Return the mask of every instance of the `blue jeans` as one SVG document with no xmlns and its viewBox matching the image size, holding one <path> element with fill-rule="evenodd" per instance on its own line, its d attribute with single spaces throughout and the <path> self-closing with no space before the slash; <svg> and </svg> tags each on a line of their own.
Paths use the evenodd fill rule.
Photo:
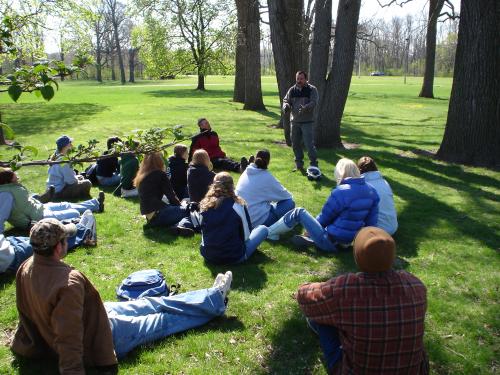
<svg viewBox="0 0 500 375">
<path fill-rule="evenodd" d="M 98 200 L 94 198 L 89 200 L 78 203 L 61 202 L 49 203 L 44 204 L 44 218 L 54 218 L 58 220 L 63 220 L 75 218 L 79 217 L 83 212 L 89 209 L 93 212 L 99 211 L 99 204 Z"/>
<path fill-rule="evenodd" d="M 320 344 L 322 349 L 328 372 L 330 373 L 332 369 L 342 358 L 342 348 L 340 340 L 338 336 L 338 331 L 336 327 L 327 325 L 322 325 L 311 320 L 307 318 L 307 322 L 310 328 L 319 336 Z"/>
<path fill-rule="evenodd" d="M 303 143 L 307 150 L 311 166 L 317 166 L 317 152 L 316 148 L 314 144 L 314 122 L 297 122 L 291 121 L 291 136 L 292 146 L 295 157 L 295 161 L 296 165 L 302 167 L 304 155 L 303 150 Z"/>
<path fill-rule="evenodd" d="M 280 201 L 276 203 L 272 203 L 269 214 L 266 221 L 262 224 L 268 227 L 275 223 L 289 211 L 295 208 L 295 203 L 292 198 Z"/>
<path fill-rule="evenodd" d="M 121 302 L 104 302 L 112 332 L 115 352 L 119 359 L 139 345 L 151 342 L 188 329 L 203 325 L 215 317 L 223 315 L 226 308 L 222 294 L 218 288 L 209 288 L 167 297 L 149 297 L 133 301 Z"/>
<path fill-rule="evenodd" d="M 98 181 L 99 185 L 104 186 L 115 186 L 119 184 L 121 179 L 121 178 L 120 174 L 114 173 L 113 176 L 109 177 L 100 176 L 96 176 Z"/>
<path fill-rule="evenodd" d="M 18 237 L 10 236 L 5 238 L 10 242 L 14 249 L 14 259 L 10 266 L 8 267 L 6 271 L 11 272 L 16 272 L 20 265 L 33 254 L 33 250 L 30 241 L 29 237 Z M 72 249 L 80 245 L 84 240 L 90 230 L 81 224 L 76 224 L 77 230 L 75 235 L 67 239 L 68 243 L 68 250 Z"/>
<path fill-rule="evenodd" d="M 166 205 L 148 222 L 153 226 L 165 226 L 169 227 L 177 224 L 184 218 L 189 217 L 189 209 L 186 207 L 171 205 Z"/>
<path fill-rule="evenodd" d="M 253 229 L 249 236 L 248 240 L 245 241 L 245 246 L 246 248 L 245 253 L 241 259 L 237 263 L 243 262 L 250 258 L 250 257 L 256 250 L 261 243 L 267 238 L 268 234 L 268 229 L 265 225 L 260 225 Z"/>
<path fill-rule="evenodd" d="M 308 233 L 310 238 L 314 241 L 315 245 L 320 249 L 327 252 L 338 252 L 336 246 L 336 242 L 331 239 L 326 229 L 322 227 L 320 223 L 303 208 L 299 207 L 290 211 L 284 215 L 283 220 L 288 227 L 292 228 L 298 224 L 301 224 Z"/>
</svg>

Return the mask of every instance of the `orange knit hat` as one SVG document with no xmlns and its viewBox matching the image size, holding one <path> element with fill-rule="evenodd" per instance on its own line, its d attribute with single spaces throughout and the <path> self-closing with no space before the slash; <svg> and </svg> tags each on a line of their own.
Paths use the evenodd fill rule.
<svg viewBox="0 0 500 375">
<path fill-rule="evenodd" d="M 361 271 L 366 272 L 382 272 L 391 269 L 393 263 L 395 258 L 395 241 L 389 234 L 380 228 L 372 227 L 365 227 L 360 230 L 356 236 L 353 247 L 354 257 L 356 263 Z"/>
</svg>

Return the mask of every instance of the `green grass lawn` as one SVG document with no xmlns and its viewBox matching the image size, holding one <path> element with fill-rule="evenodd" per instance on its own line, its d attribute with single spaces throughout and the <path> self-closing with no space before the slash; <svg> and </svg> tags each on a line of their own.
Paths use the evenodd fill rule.
<svg viewBox="0 0 500 375">
<path fill-rule="evenodd" d="M 110 135 L 122 135 L 134 129 L 182 124 L 191 132 L 197 131 L 196 119 L 203 116 L 208 118 L 219 135 L 223 149 L 232 157 L 248 156 L 263 147 L 270 149 L 272 156 L 270 170 L 293 194 L 297 203 L 316 215 L 334 186 L 333 167 L 340 157 L 356 159 L 363 155 L 373 156 L 394 191 L 400 226 L 395 238 L 399 249 L 396 267 L 405 269 L 419 277 L 427 285 L 428 297 L 425 343 L 430 357 L 432 372 L 438 374 L 494 374 L 500 371 L 499 247 L 500 241 L 500 173 L 489 170 L 442 163 L 413 150 L 437 150 L 443 135 L 451 86 L 451 79 L 436 78 L 435 100 L 417 98 L 422 79 L 410 78 L 405 86 L 401 77 L 353 77 L 342 126 L 343 141 L 360 147 L 340 151 L 319 150 L 320 165 L 326 177 L 320 182 L 310 182 L 303 176 L 291 173 L 294 158 L 291 149 L 281 145 L 284 138 L 281 130 L 271 127 L 279 120 L 279 101 L 274 77 L 263 77 L 264 100 L 268 111 L 260 112 L 242 111 L 242 105 L 231 101 L 233 78 L 207 77 L 207 92 L 194 92 L 195 78 L 186 78 L 169 81 L 144 82 L 123 86 L 108 83 L 64 82 L 51 103 L 45 103 L 31 95 L 23 95 L 18 104 L 10 103 L 5 94 L 0 99 L 3 120 L 14 128 L 19 141 L 37 146 L 44 158 L 60 134 L 70 134 L 78 144 L 93 138 L 103 141 Z M 210 286 L 216 274 L 231 268 L 234 278 L 227 314 L 204 326 L 137 349 L 120 362 L 120 372 L 134 374 L 233 374 L 237 373 L 324 374 L 318 340 L 308 329 L 292 295 L 302 282 L 325 280 L 339 273 L 356 270 L 351 254 L 331 255 L 310 251 L 295 251 L 285 238 L 278 243 L 265 242 L 246 264 L 228 267 L 206 265 L 199 253 L 200 235 L 188 239 L 172 237 L 160 229 L 143 229 L 144 221 L 140 215 L 137 200 L 124 200 L 107 194 L 105 213 L 97 215 L 99 245 L 94 248 L 80 248 L 68 255 L 66 261 L 85 273 L 101 293 L 103 300 L 115 300 L 115 286 L 132 271 L 147 268 L 160 268 L 170 283 L 180 282 L 184 291 Z M 17 322 L 14 277 L 1 276 L 0 281 L 0 339 L 5 344 Z M 16 358 L 4 344 L 0 345 L 0 373 L 57 373 L 57 364 L 49 361 L 29 361 Z M 33 191 L 43 191 L 47 167 L 26 167 L 18 171 L 23 183 Z"/>
</svg>

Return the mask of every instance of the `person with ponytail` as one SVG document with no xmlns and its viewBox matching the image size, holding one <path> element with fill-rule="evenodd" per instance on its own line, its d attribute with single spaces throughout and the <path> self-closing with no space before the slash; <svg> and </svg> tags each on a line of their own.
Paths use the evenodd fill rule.
<svg viewBox="0 0 500 375">
<path fill-rule="evenodd" d="M 240 177 L 236 189 L 236 194 L 244 199 L 248 205 L 248 209 L 253 226 L 261 225 L 270 226 L 280 219 L 283 215 L 295 207 L 295 203 L 291 193 L 267 170 L 270 162 L 270 152 L 265 149 L 258 151 L 254 162 L 250 164 Z"/>
<path fill-rule="evenodd" d="M 214 181 L 205 197 L 200 203 L 202 241 L 200 247 L 201 254 L 207 262 L 215 264 L 231 264 L 240 263 L 248 259 L 262 242 L 268 237 L 268 228 L 261 225 L 252 230 L 252 225 L 245 202 L 235 194 L 233 180 L 230 174 L 226 172 L 222 172 L 215 175 Z"/>
</svg>

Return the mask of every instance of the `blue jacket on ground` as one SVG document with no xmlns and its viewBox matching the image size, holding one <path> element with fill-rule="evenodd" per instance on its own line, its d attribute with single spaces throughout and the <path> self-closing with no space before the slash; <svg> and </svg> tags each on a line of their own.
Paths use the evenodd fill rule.
<svg viewBox="0 0 500 375">
<path fill-rule="evenodd" d="M 366 183 L 364 177 L 358 178 L 348 178 L 343 180 L 331 193 L 321 212 L 316 219 L 323 227 L 327 229 L 328 234 L 336 241 L 343 243 L 348 243 L 352 242 L 357 232 L 364 226 L 375 226 L 377 222 L 378 212 L 379 197 L 375 189 Z"/>
<path fill-rule="evenodd" d="M 200 249 L 201 254 L 208 262 L 216 264 L 231 264 L 237 262 L 244 256 L 246 247 L 245 242 L 246 233 L 248 234 L 251 230 L 251 224 L 247 209 L 243 205 L 246 219 L 244 221 L 235 209 L 243 207 L 230 198 L 225 198 L 218 208 L 214 208 L 201 212 L 202 220 L 201 226 L 202 238 Z"/>
</svg>

